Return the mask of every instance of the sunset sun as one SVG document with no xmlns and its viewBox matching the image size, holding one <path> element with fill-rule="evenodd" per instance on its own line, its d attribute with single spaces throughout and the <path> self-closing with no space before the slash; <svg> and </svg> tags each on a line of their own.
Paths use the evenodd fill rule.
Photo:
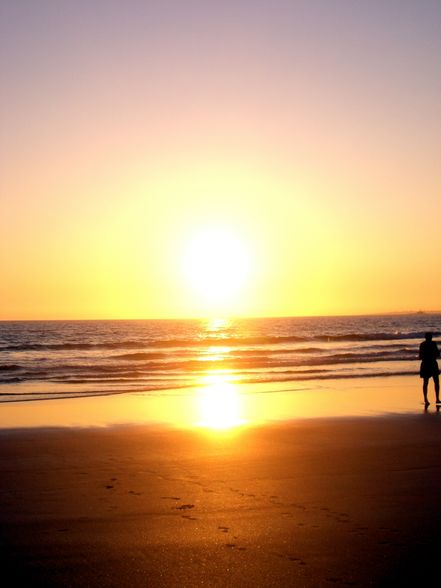
<svg viewBox="0 0 441 588">
<path fill-rule="evenodd" d="M 206 228 L 196 233 L 190 238 L 184 251 L 183 266 L 186 281 L 193 293 L 209 306 L 220 306 L 231 303 L 238 299 L 249 277 L 250 269 L 250 259 L 248 250 L 244 241 L 237 235 L 224 228 Z"/>
</svg>

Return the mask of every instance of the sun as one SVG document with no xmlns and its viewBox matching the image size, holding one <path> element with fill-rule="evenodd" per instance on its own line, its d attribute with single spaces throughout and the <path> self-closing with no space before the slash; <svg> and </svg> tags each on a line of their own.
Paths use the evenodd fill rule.
<svg viewBox="0 0 441 588">
<path fill-rule="evenodd" d="M 250 269 L 250 258 L 245 242 L 236 234 L 226 228 L 213 227 L 204 229 L 197 232 L 190 238 L 184 250 L 183 261 L 184 273 L 188 284 L 192 290 L 206 305 L 214 308 L 232 303 L 238 298 L 249 277 Z"/>
</svg>

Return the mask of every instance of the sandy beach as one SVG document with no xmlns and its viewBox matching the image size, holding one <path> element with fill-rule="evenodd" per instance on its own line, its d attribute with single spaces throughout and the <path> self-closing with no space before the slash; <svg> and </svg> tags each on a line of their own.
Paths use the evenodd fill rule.
<svg viewBox="0 0 441 588">
<path fill-rule="evenodd" d="M 234 429 L 218 433 L 199 430 L 177 430 L 161 426 L 121 426 L 81 429 L 68 428 L 3 430 L 0 434 L 1 558 L 3 574 L 10 573 L 9 586 L 70 586 L 74 587 L 163 586 L 388 586 L 423 585 L 431 575 L 439 550 L 441 475 L 441 413 L 433 412 L 399 416 L 306 419 L 264 426 Z"/>
</svg>

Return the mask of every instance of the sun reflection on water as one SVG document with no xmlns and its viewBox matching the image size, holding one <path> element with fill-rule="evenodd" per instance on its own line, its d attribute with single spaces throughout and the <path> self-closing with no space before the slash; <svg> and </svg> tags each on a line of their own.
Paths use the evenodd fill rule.
<svg viewBox="0 0 441 588">
<path fill-rule="evenodd" d="M 221 334 L 226 331 L 231 325 L 231 320 L 224 318 L 213 318 L 208 320 L 205 328 L 208 333 L 216 333 Z"/>
<path fill-rule="evenodd" d="M 246 423 L 244 416 L 243 396 L 239 392 L 236 383 L 241 378 L 231 370 L 228 363 L 232 350 L 231 346 L 221 344 L 228 335 L 231 325 L 231 320 L 217 318 L 209 321 L 205 326 L 205 330 L 208 336 L 207 345 L 199 354 L 199 361 L 210 364 L 212 369 L 208 369 L 199 381 L 200 385 L 196 399 L 196 409 L 197 415 L 195 425 L 204 428 L 214 431 L 222 431 L 231 430 Z"/>
<path fill-rule="evenodd" d="M 232 350 L 231 347 L 227 347 L 223 346 L 222 347 L 216 346 L 210 346 L 205 350 L 201 351 L 200 356 L 199 354 L 198 360 L 202 362 L 221 362 L 227 359 Z"/>
</svg>

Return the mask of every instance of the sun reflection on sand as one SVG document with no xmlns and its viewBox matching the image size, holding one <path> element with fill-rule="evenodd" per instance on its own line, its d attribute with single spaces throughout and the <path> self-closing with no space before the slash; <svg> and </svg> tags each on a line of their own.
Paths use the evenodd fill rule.
<svg viewBox="0 0 441 588">
<path fill-rule="evenodd" d="M 206 433 L 211 431 L 217 436 L 241 431 L 243 427 L 250 427 L 299 419 L 346 417 L 351 416 L 376 416 L 388 414 L 420 414 L 424 409 L 415 400 L 415 381 L 411 378 L 405 377 L 374 379 L 361 379 L 357 382 L 345 380 L 324 381 L 297 382 L 242 384 L 234 373 L 226 371 L 211 372 L 202 378 L 197 388 L 141 392 L 101 396 L 27 402 L 6 402 L 2 404 L 0 414 L 0 429 L 36 427 L 99 427 L 126 424 L 158 425 L 181 429 L 201 429 Z M 434 412 L 436 407 L 430 406 L 429 412 Z"/>
<path fill-rule="evenodd" d="M 242 399 L 236 387 L 227 374 L 209 374 L 203 378 L 203 383 L 207 385 L 200 388 L 197 398 L 197 406 L 199 419 L 196 423 L 197 426 L 211 429 L 220 430 L 230 429 L 247 423 L 242 417 L 243 408 L 242 405 Z"/>
</svg>

